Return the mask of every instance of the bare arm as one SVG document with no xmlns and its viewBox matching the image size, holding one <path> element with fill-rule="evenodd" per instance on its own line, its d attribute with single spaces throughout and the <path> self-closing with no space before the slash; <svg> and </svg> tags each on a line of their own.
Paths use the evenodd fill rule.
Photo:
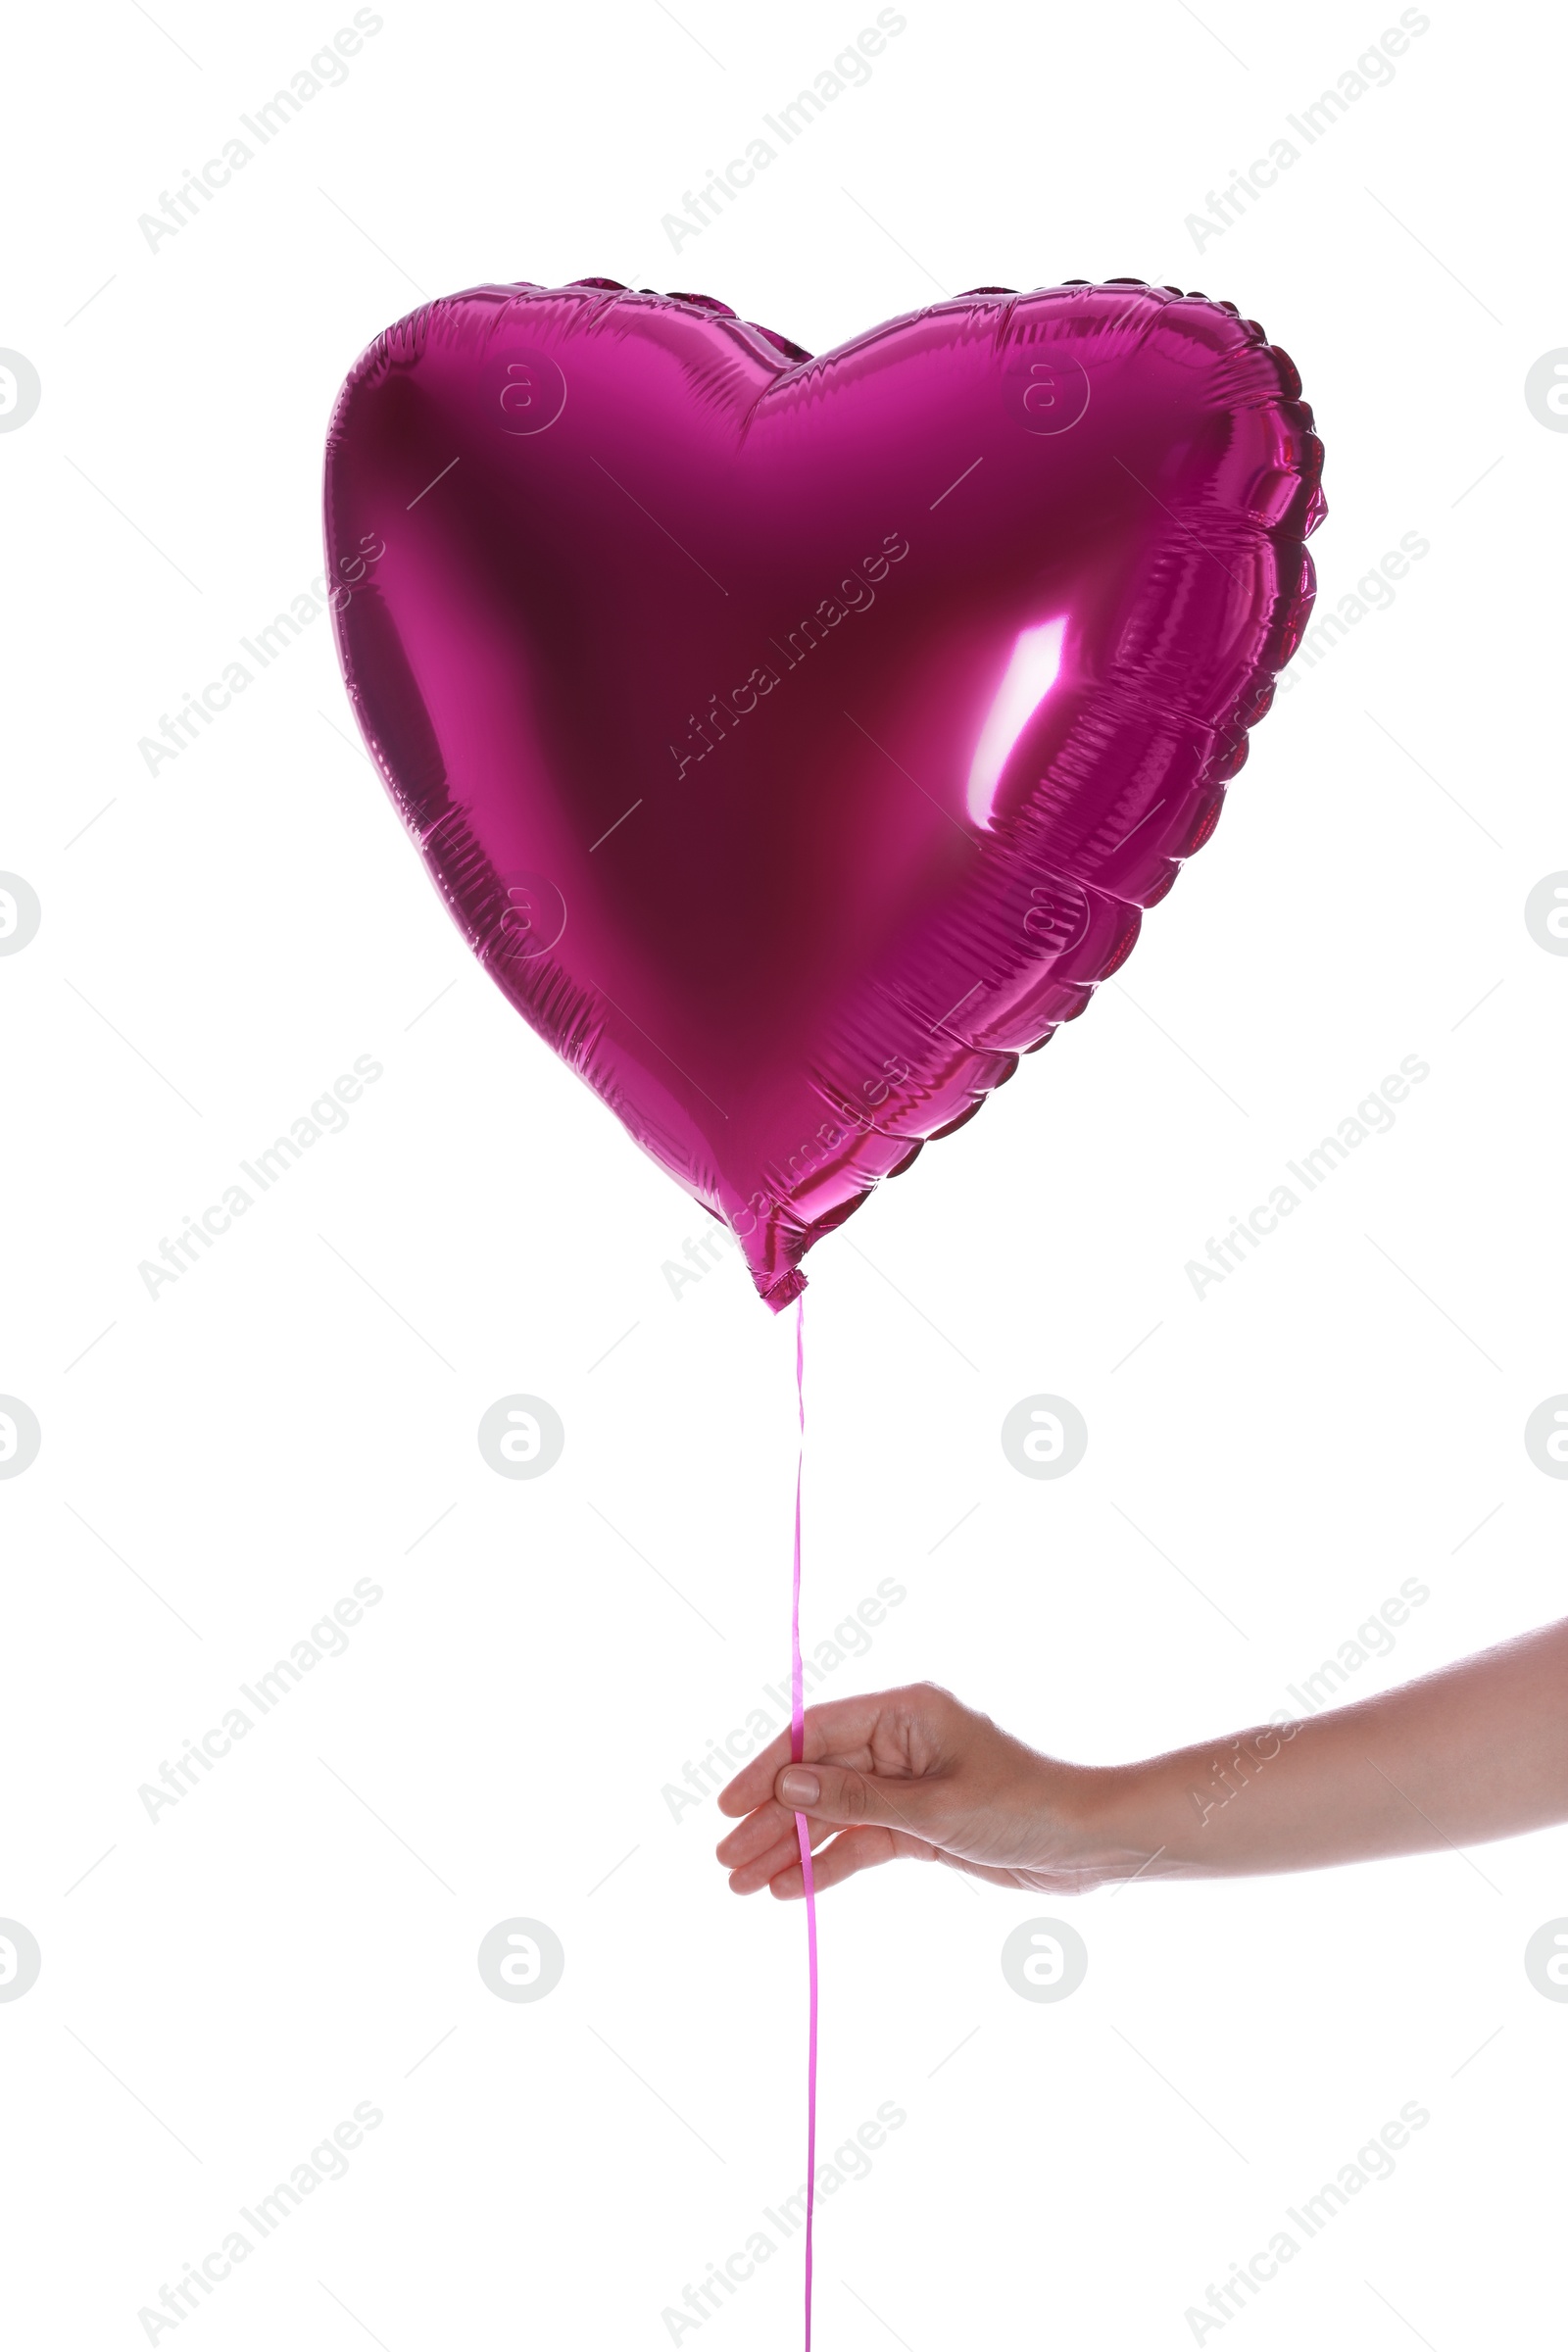
<svg viewBox="0 0 1568 2352">
<path fill-rule="evenodd" d="M 941 1861 L 1000 1884 L 1070 1891 L 1132 1876 L 1196 1877 L 1279 1872 L 1486 1841 L 1568 1820 L 1568 1620 L 1486 1651 L 1402 1688 L 1291 1726 L 1266 1726 L 1127 1766 L 1081 1768 L 1039 1754 L 932 1685 L 830 1703 L 808 1712 L 804 1765 L 790 1766 L 787 1734 L 750 1763 L 718 1799 L 725 1814 L 745 1817 L 717 1849 L 738 1893 L 768 1886 L 785 1900 L 804 1892 L 792 1806 L 808 1815 L 819 1887 L 900 1855 Z"/>
</svg>

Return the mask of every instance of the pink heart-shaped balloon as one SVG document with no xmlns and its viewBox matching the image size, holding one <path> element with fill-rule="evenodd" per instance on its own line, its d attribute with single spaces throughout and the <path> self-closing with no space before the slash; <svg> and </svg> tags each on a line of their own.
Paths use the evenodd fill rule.
<svg viewBox="0 0 1568 2352">
<path fill-rule="evenodd" d="M 1141 918 L 1206 836 L 1309 611 L 1321 453 L 1292 362 L 1229 306 L 1127 281 L 1020 294 L 986 288 L 883 325 L 817 360 L 710 300 L 587 282 L 560 289 L 492 286 L 430 304 L 381 336 L 347 379 L 327 439 L 326 538 L 341 661 L 368 745 L 456 920 L 510 1000 L 683 1186 L 736 1231 L 760 1293 L 777 1308 L 804 1287 L 803 1252 L 933 1138 L 959 1125 L 1131 951 Z"/>
</svg>

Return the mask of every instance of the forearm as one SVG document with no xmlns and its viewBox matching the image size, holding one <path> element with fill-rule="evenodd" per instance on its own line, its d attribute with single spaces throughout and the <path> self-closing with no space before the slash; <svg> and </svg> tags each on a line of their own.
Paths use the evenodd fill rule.
<svg viewBox="0 0 1568 2352">
<path fill-rule="evenodd" d="M 1268 1726 L 1108 1772 L 1099 1779 L 1093 1833 L 1109 1853 L 1141 1859 L 1150 1876 L 1198 1876 L 1278 1872 L 1467 1844 L 1522 1833 L 1568 1819 L 1568 1624 L 1567 1620 L 1380 1696 L 1290 1726 Z"/>
</svg>

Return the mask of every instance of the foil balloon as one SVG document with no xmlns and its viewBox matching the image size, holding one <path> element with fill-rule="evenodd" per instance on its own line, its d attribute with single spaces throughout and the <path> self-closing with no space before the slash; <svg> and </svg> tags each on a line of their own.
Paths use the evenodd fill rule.
<svg viewBox="0 0 1568 2352">
<path fill-rule="evenodd" d="M 776 1309 L 804 1289 L 804 1253 L 933 1140 L 960 1126 L 1131 953 L 1142 918 L 1207 836 L 1310 609 L 1321 453 L 1292 362 L 1229 305 L 1130 280 L 1021 293 L 986 287 L 885 323 L 819 358 L 710 299 L 587 280 L 558 289 L 493 285 L 430 303 L 380 335 L 343 386 L 327 439 L 324 517 L 340 662 L 368 747 L 454 918 L 510 1002 L 691 1195 L 734 1230 L 760 1295 Z"/>
</svg>

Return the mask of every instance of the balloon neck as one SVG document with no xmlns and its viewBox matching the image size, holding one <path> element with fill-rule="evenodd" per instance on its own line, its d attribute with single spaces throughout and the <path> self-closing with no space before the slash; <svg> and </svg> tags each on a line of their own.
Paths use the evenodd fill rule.
<svg viewBox="0 0 1568 2352">
<path fill-rule="evenodd" d="M 756 1277 L 760 1296 L 772 1311 L 779 1312 L 803 1294 L 808 1285 L 808 1278 L 799 1266 L 794 1266 L 770 1282 L 760 1277 Z"/>
</svg>

